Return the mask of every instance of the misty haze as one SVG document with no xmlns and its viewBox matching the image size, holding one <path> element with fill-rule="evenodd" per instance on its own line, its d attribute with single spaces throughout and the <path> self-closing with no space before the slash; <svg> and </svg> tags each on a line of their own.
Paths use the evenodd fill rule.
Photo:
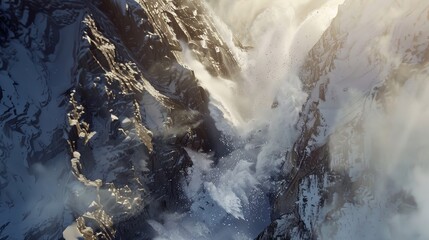
<svg viewBox="0 0 429 240">
<path fill-rule="evenodd" d="M 137 239 L 178 240 L 318 239 L 325 240 L 376 240 L 429 239 L 429 96 L 429 2 L 425 0 L 41 0 L 0 0 L 0 240 L 76 239 L 95 240 Z"/>
</svg>

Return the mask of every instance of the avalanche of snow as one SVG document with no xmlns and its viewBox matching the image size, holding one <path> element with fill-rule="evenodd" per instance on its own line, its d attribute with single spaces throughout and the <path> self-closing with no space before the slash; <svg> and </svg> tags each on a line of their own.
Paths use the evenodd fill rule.
<svg viewBox="0 0 429 240">
<path fill-rule="evenodd" d="M 342 41 L 335 53 L 334 66 L 321 76 L 317 84 L 323 84 L 325 92 L 322 101 L 319 85 L 309 94 L 308 103 L 317 102 L 322 120 L 318 135 L 310 142 L 318 147 L 329 142 L 331 168 L 339 172 L 346 172 L 353 184 L 353 195 L 345 202 L 348 197 L 333 193 L 334 201 L 321 208 L 322 190 L 320 186 L 329 187 L 329 181 L 326 176 L 322 184 L 313 174 L 300 183 L 298 205 L 299 213 L 307 229 L 313 229 L 323 239 L 425 239 L 429 236 L 423 226 L 427 221 L 428 197 L 423 183 L 427 180 L 427 128 L 427 85 L 424 80 L 427 76 L 428 67 L 416 64 L 424 57 L 420 52 L 428 48 L 429 30 L 427 24 L 429 5 L 426 1 L 393 1 L 388 0 L 366 1 L 349 0 L 342 5 L 333 23 L 337 41 Z M 212 168 L 210 156 L 188 151 L 195 165 L 190 170 L 190 176 L 185 188 L 194 202 L 192 210 L 185 218 L 187 223 L 192 222 L 204 223 L 206 231 L 199 231 L 198 239 L 214 238 L 221 239 L 223 235 L 209 230 L 220 229 L 219 225 L 229 218 L 235 221 L 236 227 L 229 235 L 239 232 L 248 239 L 253 238 L 258 231 L 250 232 L 246 222 L 256 218 L 255 208 L 269 208 L 265 194 L 270 188 L 271 178 L 276 176 L 276 170 L 286 162 L 284 154 L 292 145 L 297 133 L 292 129 L 306 97 L 301 88 L 297 72 L 307 54 L 330 23 L 342 1 L 309 1 L 289 3 L 282 1 L 222 1 L 207 1 L 212 8 L 215 23 L 223 30 L 224 39 L 231 39 L 231 33 L 224 30 L 227 25 L 243 44 L 254 47 L 246 52 L 233 49 L 243 68 L 242 78 L 235 81 L 210 76 L 201 64 L 185 52 L 185 59 L 211 97 L 211 112 L 219 129 L 233 140 L 235 149 L 231 154 L 219 160 L 219 165 Z M 387 113 L 374 98 L 378 90 L 392 78 L 404 78 L 409 81 L 395 96 L 396 100 L 390 104 Z M 167 231 L 178 231 L 184 227 L 177 223 L 177 219 L 167 217 L 170 227 Z M 264 200 L 255 204 L 248 200 L 257 192 Z M 269 221 L 268 217 L 252 227 L 262 230 Z M 279 234 L 287 220 L 285 216 L 277 221 Z M 244 11 L 250 14 L 237 14 Z"/>
<path fill-rule="evenodd" d="M 306 99 L 306 95 L 301 89 L 301 84 L 297 75 L 300 64 L 336 14 L 337 7 L 342 1 L 319 2 L 312 5 L 289 3 L 282 1 L 255 1 L 240 2 L 234 13 L 225 1 L 211 3 L 214 20 L 226 39 L 230 39 L 232 34 L 238 27 L 234 23 L 244 22 L 248 27 L 246 34 L 241 40 L 245 42 L 251 38 L 252 50 L 244 51 L 234 46 L 233 51 L 239 58 L 243 71 L 240 79 L 226 79 L 211 76 L 200 62 L 194 59 L 184 46 L 184 59 L 187 66 L 194 71 L 202 86 L 210 93 L 210 110 L 218 128 L 229 139 L 233 139 L 234 150 L 229 154 L 221 158 L 214 168 L 209 164 L 214 160 L 209 156 L 187 150 L 194 163 L 184 188 L 193 203 L 190 212 L 182 216 L 166 216 L 164 226 L 152 221 L 151 225 L 156 227 L 161 239 L 187 239 L 191 236 L 195 239 L 222 239 L 226 236 L 236 239 L 253 239 L 270 223 L 270 207 L 267 193 L 272 189 L 272 178 L 276 177 L 285 161 L 285 152 L 291 148 L 297 133 L 293 126 L 297 120 L 302 105 Z M 203 234 L 198 230 L 199 235 L 184 235 L 186 224 L 199 224 L 210 230 Z M 243 8 L 258 9 L 249 14 L 238 14 Z M 234 22 L 228 22 L 225 13 L 234 18 Z M 231 30 L 224 29 L 228 24 Z"/>
<path fill-rule="evenodd" d="M 296 213 L 305 227 L 322 239 L 429 239 L 429 196 L 427 185 L 429 178 L 429 86 L 427 82 L 429 73 L 429 3 L 425 0 L 313 0 L 294 1 L 273 0 L 205 0 L 212 18 L 221 35 L 239 62 L 242 72 L 232 80 L 214 76 L 183 46 L 183 61 L 199 80 L 199 85 L 210 94 L 209 110 L 216 125 L 231 148 L 227 154 L 216 159 L 214 153 L 203 153 L 185 149 L 193 163 L 181 185 L 191 208 L 186 213 L 160 213 L 162 221 L 148 220 L 149 225 L 158 233 L 157 239 L 253 239 L 273 221 L 277 223 L 273 236 L 284 234 L 291 216 L 284 215 L 277 219 L 271 219 L 272 206 L 268 194 L 276 191 L 275 180 L 292 168 L 286 157 L 301 132 L 296 124 L 315 102 L 322 122 L 306 148 L 308 153 L 320 145 L 329 147 L 329 169 L 346 177 L 348 189 L 335 189 L 329 202 L 321 203 L 333 180 L 326 173 L 320 177 L 311 173 L 299 182 Z M 80 30 L 80 22 L 61 28 L 56 49 L 47 59 L 41 59 L 39 41 L 32 49 L 13 38 L 1 54 L 8 57 L 8 72 L 1 70 L 6 63 L 0 62 L 0 91 L 15 94 L 0 97 L 0 116 L 7 116 L 0 123 L 0 160 L 9 159 L 13 164 L 0 161 L 0 224 L 0 237 L 14 234 L 15 239 L 20 239 L 35 226 L 61 232 L 66 240 L 81 238 L 73 218 L 64 208 L 74 196 L 80 201 L 70 208 L 85 209 L 96 197 L 87 192 L 70 173 L 68 149 L 58 149 L 52 146 L 51 158 L 30 164 L 29 152 L 36 153 L 55 143 L 55 137 L 62 138 L 64 126 L 79 124 L 74 118 L 67 123 L 65 108 L 54 101 L 69 90 L 76 59 L 71 58 Z M 157 91 L 146 82 L 144 87 L 150 94 L 142 94 L 141 107 L 151 136 L 183 133 L 190 126 L 176 126 L 164 131 L 170 123 L 165 107 L 157 97 Z M 106 181 L 112 181 L 123 169 L 110 170 L 112 162 L 119 161 L 118 153 L 121 149 L 110 146 L 97 146 L 93 160 L 104 158 L 93 165 Z M 299 72 L 313 46 L 322 46 L 317 65 L 321 70 L 314 87 L 305 93 Z M 110 113 L 110 122 L 119 122 L 126 136 L 125 143 L 138 135 L 132 119 Z M 42 39 L 47 22 L 45 14 L 36 14 L 29 35 L 35 39 Z M 124 16 L 135 1 L 112 0 Z M 102 131 L 95 133 L 94 138 L 109 134 L 105 123 L 94 120 L 94 126 Z M 141 159 L 131 160 L 145 172 L 147 163 Z M 175 82 L 165 88 L 178 95 Z M 17 118 L 10 122 L 7 113 L 11 108 Z M 312 115 L 305 124 L 311 126 L 317 121 Z M 328 28 L 331 39 L 320 39 Z M 82 154 L 75 151 L 72 156 L 78 160 Z M 322 65 L 333 58 L 331 67 Z M 202 48 L 207 47 L 206 39 L 202 39 Z M 291 232 L 299 232 L 296 226 Z"/>
<path fill-rule="evenodd" d="M 323 120 L 323 128 L 315 143 L 320 145 L 329 139 L 331 166 L 334 170 L 347 173 L 353 183 L 352 200 L 346 203 L 336 202 L 320 210 L 323 216 L 330 208 L 329 217 L 319 221 L 321 225 L 320 235 L 324 239 L 427 239 L 429 235 L 422 223 L 427 221 L 429 215 L 425 212 L 428 207 L 426 189 L 422 184 L 428 174 L 428 160 L 426 151 L 429 147 L 427 139 L 428 132 L 427 99 L 429 95 L 427 82 L 428 64 L 421 52 L 427 51 L 429 35 L 428 17 L 429 5 L 426 1 L 400 1 L 379 0 L 375 1 L 348 1 L 339 9 L 340 13 L 334 21 L 339 24 L 339 34 L 348 33 L 340 48 L 336 53 L 335 68 L 321 77 L 320 82 L 329 81 L 326 91 L 325 101 L 319 101 L 319 107 Z M 311 95 L 313 101 L 317 101 L 319 88 L 317 86 Z M 376 96 L 386 94 L 387 100 L 382 105 Z M 392 90 L 381 91 L 386 86 Z M 406 82 L 403 87 L 400 82 Z"/>
</svg>

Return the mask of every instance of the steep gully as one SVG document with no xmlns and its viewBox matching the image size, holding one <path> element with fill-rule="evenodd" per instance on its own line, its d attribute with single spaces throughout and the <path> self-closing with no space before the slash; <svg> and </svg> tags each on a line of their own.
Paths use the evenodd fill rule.
<svg viewBox="0 0 429 240">
<path fill-rule="evenodd" d="M 365 124 L 358 112 L 347 116 L 344 126 L 334 131 L 329 118 L 334 96 L 348 91 L 335 86 L 355 86 L 339 79 L 347 65 L 342 60 L 349 50 L 366 53 L 354 47 L 365 41 L 350 34 L 366 21 L 358 21 L 363 15 L 378 19 L 378 14 L 359 15 L 368 1 L 346 1 L 331 25 L 330 20 L 337 12 L 328 11 L 340 3 L 332 0 L 332 7 L 320 3 L 284 6 L 278 1 L 259 10 L 259 18 L 252 19 L 254 30 L 264 30 L 264 16 L 276 16 L 273 21 L 286 21 L 324 9 L 329 13 L 323 28 L 312 28 L 310 18 L 290 23 L 289 38 L 280 34 L 286 26 L 280 25 L 272 32 L 253 36 L 253 49 L 243 46 L 249 43 L 249 35 L 226 38 L 224 27 L 213 14 L 218 6 L 210 1 L 212 9 L 198 1 L 52 1 L 48 4 L 35 0 L 1 2 L 0 26 L 1 62 L 0 67 L 1 87 L 0 238 L 21 239 L 60 238 L 65 228 L 77 228 L 86 239 L 150 239 L 156 237 L 221 238 L 225 236 L 246 238 L 258 235 L 260 239 L 284 238 L 303 239 L 333 236 L 341 237 L 341 232 L 330 226 L 340 222 L 347 212 L 367 204 L 368 191 L 360 198 L 372 171 L 358 170 L 358 174 L 331 165 L 332 159 L 355 166 L 360 164 L 347 162 L 366 159 L 360 129 L 365 129 Z M 413 23 L 414 28 L 407 28 L 414 40 L 410 42 L 397 30 L 398 45 L 395 54 L 400 56 L 401 62 L 385 64 L 385 52 L 356 58 L 355 66 L 372 70 L 370 79 L 378 79 L 366 95 L 369 102 L 382 105 L 399 91 L 395 83 L 403 84 L 427 70 L 427 49 L 424 13 L 429 7 L 418 1 L 421 11 L 393 11 L 396 5 L 392 3 L 392 12 L 404 13 L 397 18 Z M 314 29 L 324 35 L 308 42 L 301 51 L 287 56 L 294 61 L 268 61 L 282 59 L 284 52 L 303 47 L 290 38 Z M 241 98 L 231 105 L 207 80 L 231 84 L 227 79 L 234 79 L 240 91 L 225 92 Z M 395 206 L 416 206 L 414 199 L 402 191 L 389 193 Z M 265 73 L 273 80 L 267 91 L 251 80 L 260 78 Z M 271 210 L 271 215 L 255 221 L 258 207 L 262 209 L 266 204 Z M 395 27 L 378 26 L 368 37 L 381 36 Z M 330 138 L 351 139 L 343 152 L 340 143 L 332 147 Z M 383 70 L 366 66 L 361 59 L 369 59 L 381 66 L 391 66 Z M 295 10 L 295 15 L 276 15 L 275 7 Z M 260 65 L 243 64 L 242 57 L 246 60 L 259 60 Z M 281 51 L 265 57 L 266 47 Z M 402 30 L 402 23 L 393 21 L 392 25 Z M 379 42 L 367 40 L 377 49 Z M 242 107 L 252 101 L 255 108 Z M 285 86 L 276 83 L 287 78 Z M 355 22 L 347 20 L 355 14 Z M 272 72 L 263 72 L 271 66 Z"/>
</svg>

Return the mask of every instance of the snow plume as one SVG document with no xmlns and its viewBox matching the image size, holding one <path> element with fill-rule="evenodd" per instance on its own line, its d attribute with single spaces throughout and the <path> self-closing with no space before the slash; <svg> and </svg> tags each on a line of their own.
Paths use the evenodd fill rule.
<svg viewBox="0 0 429 240">
<path fill-rule="evenodd" d="M 350 176 L 353 182 L 353 201 L 336 207 L 342 208 L 334 214 L 332 219 L 324 224 L 324 232 L 326 239 L 374 239 L 429 239 L 429 233 L 424 223 L 429 222 L 429 196 L 426 183 L 429 179 L 429 143 L 427 139 L 429 132 L 429 86 L 427 82 L 427 73 L 421 70 L 410 76 L 405 84 L 394 97 L 388 99 L 385 108 L 375 104 L 366 106 L 366 110 L 363 112 L 361 130 L 347 135 L 350 143 L 345 149 L 337 146 L 345 146 L 339 142 L 345 140 L 340 134 L 331 138 L 331 149 L 336 149 L 331 152 L 335 160 L 338 151 L 348 151 L 348 157 L 336 161 L 330 164 L 336 171 L 345 172 Z M 340 131 L 341 135 L 350 130 L 346 128 Z"/>
<path fill-rule="evenodd" d="M 266 193 L 272 186 L 272 180 L 285 162 L 285 154 L 292 145 L 296 134 L 294 127 L 306 95 L 301 89 L 301 82 L 297 76 L 298 68 L 310 49 L 329 25 L 341 1 L 310 1 L 291 3 L 284 1 L 267 1 L 253 0 L 249 1 L 225 1 L 207 2 L 212 8 L 212 16 L 217 26 L 239 60 L 242 67 L 240 79 L 225 79 L 210 75 L 201 63 L 194 59 L 185 47 L 184 59 L 189 68 L 193 70 L 202 87 L 210 93 L 210 111 L 219 130 L 233 142 L 234 148 L 232 152 L 219 160 L 215 167 L 210 156 L 187 150 L 195 165 L 189 169 L 189 177 L 183 184 L 187 196 L 192 202 L 191 212 L 181 215 L 164 215 L 164 225 L 154 221 L 149 222 L 159 234 L 159 239 L 253 239 L 270 223 L 270 207 Z M 232 35 L 240 42 L 249 47 L 247 51 L 233 45 Z M 198 224 L 200 231 L 194 233 L 188 229 L 188 225 Z"/>
<path fill-rule="evenodd" d="M 331 167 L 337 172 L 341 172 L 349 177 L 353 184 L 347 187 L 351 194 L 345 201 L 336 201 L 321 213 L 330 211 L 321 227 L 321 232 L 324 239 L 429 239 L 429 232 L 425 224 L 429 219 L 429 197 L 427 185 L 429 173 L 429 95 L 428 73 L 429 63 L 426 56 L 428 47 L 429 28 L 427 24 L 428 2 L 423 0 L 403 1 L 376 0 L 378 1 L 348 1 L 339 20 L 343 25 L 342 31 L 349 31 L 348 39 L 343 45 L 344 52 L 338 54 L 346 59 L 344 51 L 352 57 L 345 66 L 338 60 L 335 71 L 331 72 L 331 87 L 327 92 L 335 93 L 335 88 L 348 87 L 347 94 L 336 90 L 338 102 L 347 102 L 340 108 L 336 121 L 330 126 L 335 132 L 330 138 Z M 373 10 L 378 6 L 388 6 L 381 12 Z M 353 72 L 347 67 L 353 66 Z M 372 28 L 367 28 L 370 23 Z M 361 99 L 356 100 L 359 95 Z"/>
<path fill-rule="evenodd" d="M 323 4 L 318 1 L 306 1 L 306 3 L 292 3 L 284 1 L 255 1 L 216 1 L 212 3 L 215 22 L 220 22 L 220 19 L 224 20 L 235 36 L 241 42 L 250 39 L 245 45 L 252 48 L 245 52 L 241 52 L 238 56 L 243 69 L 241 81 L 233 78 L 234 86 L 222 79 L 216 78 L 210 79 L 203 75 L 204 71 L 194 63 L 189 64 L 201 81 L 203 86 L 211 93 L 221 92 L 228 97 L 218 98 L 213 94 L 212 96 L 217 102 L 235 115 L 231 120 L 235 127 L 243 131 L 254 129 L 256 125 L 263 125 L 272 120 L 272 112 L 271 107 L 273 103 L 281 105 L 281 103 L 297 106 L 301 106 L 305 97 L 301 90 L 300 82 L 296 75 L 299 66 L 312 46 L 313 46 L 330 23 L 331 19 L 335 16 L 337 7 L 340 1 L 329 1 Z M 224 34 L 224 38 L 232 37 L 232 34 Z M 241 49 L 235 48 L 232 52 L 239 52 Z M 224 26 L 218 23 L 218 29 Z M 285 96 L 293 96 L 288 99 L 284 99 Z M 236 33 L 244 32 L 244 36 Z"/>
<path fill-rule="evenodd" d="M 429 195 L 427 185 L 429 178 L 429 142 L 426 138 L 429 134 L 429 86 L 427 82 L 427 72 L 412 76 L 400 92 L 399 96 L 389 104 L 387 113 L 380 116 L 369 116 L 367 120 L 368 130 L 372 132 L 367 135 L 372 138 L 374 146 L 370 149 L 371 155 L 371 166 L 376 170 L 378 182 L 375 187 L 378 199 L 388 196 L 387 200 L 396 201 L 398 205 L 396 209 L 387 207 L 390 212 L 391 218 L 387 222 L 392 234 L 387 236 L 388 239 L 429 239 L 429 232 L 425 224 L 429 221 Z M 425 66 L 427 71 L 429 66 Z"/>
<path fill-rule="evenodd" d="M 267 168 L 274 169 L 278 164 L 272 165 L 273 158 L 267 154 L 278 154 L 285 151 L 292 143 L 295 132 L 291 126 L 297 121 L 299 111 L 306 98 L 306 94 L 301 89 L 301 82 L 297 75 L 298 69 L 309 51 L 319 38 L 337 12 L 337 6 L 343 1 L 306 1 L 302 2 L 270 1 L 209 1 L 216 24 L 222 19 L 231 30 L 233 34 L 224 34 L 224 39 L 234 35 L 242 42 L 249 38 L 250 51 L 242 51 L 236 46 L 232 52 L 239 52 L 238 56 L 242 67 L 241 79 L 226 79 L 210 76 L 200 62 L 193 59 L 189 53 L 185 52 L 185 59 L 189 67 L 193 69 L 202 86 L 210 93 L 211 101 L 211 112 L 217 124 L 218 128 L 226 134 L 232 135 L 240 139 L 252 139 L 245 147 L 250 148 L 258 148 L 261 153 L 256 164 L 259 177 L 268 174 L 263 170 Z M 222 28 L 226 25 L 218 24 L 218 28 Z M 246 33 L 240 36 L 240 31 Z M 282 155 L 277 158 L 282 159 Z"/>
</svg>

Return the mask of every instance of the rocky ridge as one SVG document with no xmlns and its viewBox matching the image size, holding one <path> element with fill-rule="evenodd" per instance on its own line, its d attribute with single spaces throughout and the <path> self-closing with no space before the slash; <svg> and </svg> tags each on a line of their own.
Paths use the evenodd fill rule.
<svg viewBox="0 0 429 240">
<path fill-rule="evenodd" d="M 36 1 L 1 2 L 0 36 L 1 40 L 1 108 L 1 176 L 0 239 L 23 239 L 60 238 L 64 229 L 76 219 L 78 228 L 86 239 L 113 239 L 119 237 L 132 237 L 151 238 L 150 227 L 138 225 L 139 219 L 156 218 L 158 211 L 187 209 L 180 198 L 180 179 L 187 174 L 185 169 L 192 164 L 184 147 L 208 152 L 220 142 L 207 108 L 207 94 L 197 83 L 192 71 L 183 66 L 180 60 L 180 41 L 188 42 L 190 49 L 202 48 L 208 51 L 194 51 L 197 57 L 211 60 L 205 64 L 215 74 L 222 75 L 231 74 L 239 68 L 229 50 L 225 47 L 208 18 L 194 20 L 203 15 L 204 7 L 190 0 L 188 4 L 158 1 L 164 8 L 156 8 L 148 2 L 132 1 L 52 1 L 48 3 Z M 21 193 L 25 189 L 34 190 Z"/>
</svg>

